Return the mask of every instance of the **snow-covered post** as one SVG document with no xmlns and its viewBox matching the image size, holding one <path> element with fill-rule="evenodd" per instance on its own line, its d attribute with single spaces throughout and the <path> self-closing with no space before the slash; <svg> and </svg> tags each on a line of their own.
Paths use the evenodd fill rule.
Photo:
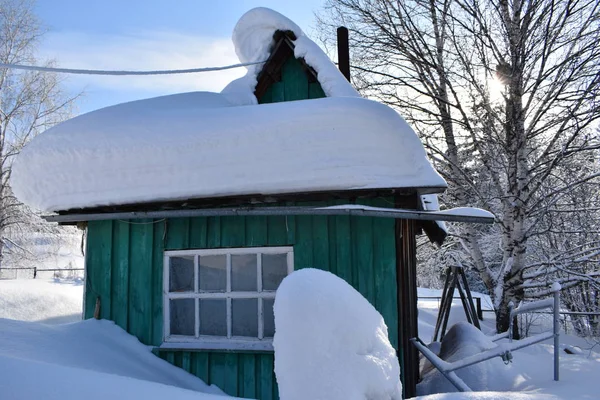
<svg viewBox="0 0 600 400">
<path fill-rule="evenodd" d="M 554 299 L 553 314 L 554 318 L 553 322 L 554 344 L 554 380 L 557 381 L 559 380 L 559 339 L 560 317 L 560 293 L 561 287 L 560 283 L 556 282 L 552 286 L 553 295 Z"/>
</svg>

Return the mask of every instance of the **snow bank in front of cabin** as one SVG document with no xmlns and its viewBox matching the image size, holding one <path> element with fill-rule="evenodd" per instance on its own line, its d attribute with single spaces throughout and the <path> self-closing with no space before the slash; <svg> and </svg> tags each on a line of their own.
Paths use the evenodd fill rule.
<svg viewBox="0 0 600 400">
<path fill-rule="evenodd" d="M 498 346 L 491 339 L 475 327 L 467 322 L 459 322 L 451 327 L 442 340 L 438 356 L 444 361 L 453 362 L 484 352 Z M 501 391 L 511 387 L 514 378 L 501 359 L 497 357 L 468 367 L 457 370 L 456 374 L 474 391 Z M 417 390 L 418 394 L 423 395 L 446 392 L 453 392 L 457 390 L 439 371 L 426 363 L 422 380 L 418 385 Z"/>
<path fill-rule="evenodd" d="M 331 273 L 314 269 L 303 269 L 293 273 L 284 279 L 277 292 L 274 308 L 276 330 L 273 344 L 275 351 L 275 370 L 281 398 L 287 400 L 325 399 L 334 400 L 401 399 L 400 369 L 396 354 L 388 339 L 387 327 L 382 317 L 368 301 L 346 282 Z"/>
<path fill-rule="evenodd" d="M 275 194 L 322 191 L 408 187 L 430 188 L 435 192 L 446 186 L 445 180 L 431 167 L 418 136 L 397 113 L 385 105 L 362 98 L 330 98 L 253 106 L 234 107 L 219 94 L 198 92 L 173 95 L 127 103 L 98 110 L 69 120 L 37 136 L 20 153 L 12 168 L 12 189 L 19 199 L 30 206 L 47 211 L 54 211 L 107 205 L 241 195 Z"/>
<path fill-rule="evenodd" d="M 149 347 L 144 345 L 110 321 L 88 320 L 71 324 L 50 326 L 38 323 L 0 319 L 0 365 L 5 371 L 0 373 L 3 382 L 10 382 L 6 374 L 17 379 L 19 375 L 9 367 L 11 358 L 22 360 L 12 363 L 18 369 L 40 371 L 41 376 L 26 375 L 21 378 L 21 382 L 27 381 L 37 385 L 38 380 L 54 376 L 53 371 L 62 369 L 66 371 L 81 370 L 113 375 L 158 383 L 202 393 L 223 394 L 218 388 L 206 385 L 203 381 L 181 369 L 170 364 L 152 354 Z M 83 377 L 104 382 L 109 378 L 85 373 Z M 61 394 L 70 379 L 66 375 L 58 389 Z M 34 388 L 21 388 L 17 386 L 9 386 L 15 391 L 24 390 L 23 394 Z M 35 397 L 8 396 L 12 399 L 19 398 L 27 399 Z M 0 384 L 3 395 L 6 389 L 5 384 Z M 79 397 L 87 397 L 88 393 L 83 391 Z M 125 379 L 119 379 L 115 382 L 129 382 Z M 93 389 L 102 385 L 94 383 Z M 50 391 L 53 384 L 45 388 Z"/>
<path fill-rule="evenodd" d="M 176 399 L 181 400 L 223 400 L 223 396 L 198 392 L 177 387 L 132 378 L 78 368 L 69 367 L 24 359 L 0 356 L 1 395 L 2 399 L 19 400 L 31 400 L 35 399 L 52 400 L 131 400 L 135 399 L 154 400 Z"/>
<path fill-rule="evenodd" d="M 305 62 L 317 72 L 317 78 L 327 97 L 359 97 L 360 95 L 346 79 L 319 46 L 306 36 L 299 26 L 286 17 L 268 8 L 259 7 L 246 12 L 240 19 L 234 29 L 232 37 L 236 53 L 241 63 L 261 62 L 268 59 L 273 42 L 273 36 L 276 31 L 291 31 L 296 36 L 294 54 L 296 58 L 304 58 Z M 245 105 L 256 104 L 257 100 L 253 94 L 257 82 L 257 78 L 263 64 L 247 66 L 248 71 L 246 75 L 230 83 L 222 92 L 232 102 L 237 105 Z"/>
</svg>

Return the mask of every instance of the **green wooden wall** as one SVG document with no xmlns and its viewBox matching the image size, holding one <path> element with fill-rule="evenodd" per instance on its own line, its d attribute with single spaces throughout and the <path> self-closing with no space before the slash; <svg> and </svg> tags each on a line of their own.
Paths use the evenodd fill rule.
<svg viewBox="0 0 600 400">
<path fill-rule="evenodd" d="M 262 97 L 258 100 L 260 104 L 309 99 L 324 98 L 325 94 L 318 82 L 309 82 L 305 71 L 300 62 L 296 58 L 291 58 L 286 61 L 282 67 L 281 76 L 281 81 L 272 84 Z"/>
<path fill-rule="evenodd" d="M 392 344 L 397 348 L 396 260 L 393 219 L 341 216 L 250 216 L 246 217 L 203 217 L 160 220 L 104 221 L 90 221 L 88 227 L 86 262 L 87 272 L 85 318 L 93 317 L 96 298 L 100 297 L 102 318 L 112 320 L 147 345 L 160 346 L 163 336 L 162 303 L 163 250 L 293 245 L 295 269 L 310 267 L 331 271 L 350 283 L 374 305 L 385 318 Z M 158 351 L 160 357 L 219 387 L 231 395 L 264 399 L 278 399 L 273 366 L 273 355 L 269 353 L 257 353 Z M 375 206 L 387 206 L 388 202 L 375 200 L 362 203 Z M 340 203 L 324 202 L 310 205 L 326 206 Z M 292 205 L 309 205 L 305 202 Z"/>
</svg>

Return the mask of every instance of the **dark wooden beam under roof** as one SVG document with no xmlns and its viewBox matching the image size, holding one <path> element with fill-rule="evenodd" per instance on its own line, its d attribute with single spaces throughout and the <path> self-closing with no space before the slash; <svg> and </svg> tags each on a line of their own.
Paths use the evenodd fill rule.
<svg viewBox="0 0 600 400">
<path fill-rule="evenodd" d="M 412 187 L 408 188 L 393 188 L 348 190 L 271 194 L 267 195 L 261 194 L 253 194 L 234 196 L 203 198 L 195 198 L 176 200 L 109 205 L 95 207 L 79 208 L 57 211 L 59 215 L 78 214 L 92 214 L 122 212 L 135 212 L 207 208 L 214 207 L 231 207 L 249 205 L 271 205 L 284 204 L 292 202 L 314 202 L 332 200 L 343 200 L 353 203 L 360 199 L 368 199 L 393 196 L 413 196 L 417 193 L 439 193 L 446 189 L 440 187 L 418 188 Z"/>
<path fill-rule="evenodd" d="M 291 31 L 276 31 L 273 37 L 273 45 L 271 49 L 269 58 L 258 75 L 254 94 L 258 100 L 263 96 L 272 84 L 281 81 L 281 74 L 282 68 L 287 60 L 294 57 L 294 50 L 295 46 L 293 42 L 296 38 L 295 34 Z M 317 74 L 315 70 L 307 64 L 303 58 L 298 59 L 308 77 L 309 82 L 317 82 Z"/>
</svg>

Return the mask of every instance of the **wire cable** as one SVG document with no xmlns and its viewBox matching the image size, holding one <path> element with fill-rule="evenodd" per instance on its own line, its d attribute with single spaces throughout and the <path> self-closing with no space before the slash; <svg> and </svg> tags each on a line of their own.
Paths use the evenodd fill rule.
<svg viewBox="0 0 600 400">
<path fill-rule="evenodd" d="M 168 70 L 154 70 L 142 71 L 120 70 L 104 70 L 82 69 L 61 68 L 53 67 L 31 66 L 27 65 L 0 63 L 0 68 L 14 69 L 45 72 L 64 73 L 70 74 L 91 75 L 127 76 L 136 75 L 156 75 L 185 74 L 218 71 L 237 68 L 265 63 L 267 61 L 258 61 L 256 62 L 242 63 L 223 66 L 186 69 Z"/>
</svg>

